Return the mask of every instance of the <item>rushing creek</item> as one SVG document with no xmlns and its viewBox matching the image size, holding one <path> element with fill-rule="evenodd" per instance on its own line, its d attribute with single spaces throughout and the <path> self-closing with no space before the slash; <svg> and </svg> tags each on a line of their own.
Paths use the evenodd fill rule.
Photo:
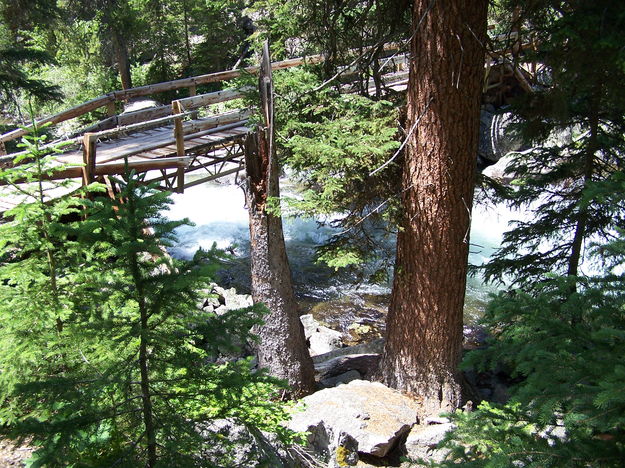
<svg viewBox="0 0 625 468">
<path fill-rule="evenodd" d="M 295 289 L 303 313 L 312 313 L 319 320 L 332 328 L 345 332 L 354 342 L 371 339 L 379 336 L 390 297 L 390 284 L 381 285 L 362 282 L 354 285 L 355 279 L 314 262 L 315 247 L 334 233 L 331 228 L 318 225 L 314 219 L 288 218 L 283 221 L 285 238 Z M 208 183 L 188 189 L 182 194 L 173 194 L 174 204 L 166 215 L 172 219 L 189 218 L 196 226 L 184 226 L 178 229 L 179 242 L 171 251 L 172 255 L 181 258 L 190 258 L 199 247 L 209 249 L 214 243 L 219 248 L 228 250 L 233 256 L 224 267 L 216 281 L 225 288 L 234 287 L 241 293 L 249 292 L 250 277 L 249 270 L 249 238 L 248 217 L 242 189 L 235 185 Z M 477 205 L 473 210 L 469 261 L 473 264 L 482 264 L 500 243 L 502 235 L 514 214 L 501 207 L 487 209 Z M 490 293 L 494 291 L 492 286 L 484 285 L 480 278 L 469 276 L 465 304 L 465 323 L 472 323 L 481 315 Z"/>
</svg>

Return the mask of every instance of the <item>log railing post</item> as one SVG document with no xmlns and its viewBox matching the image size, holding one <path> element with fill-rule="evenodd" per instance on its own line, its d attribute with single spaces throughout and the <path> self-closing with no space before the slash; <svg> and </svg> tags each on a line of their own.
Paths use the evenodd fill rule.
<svg viewBox="0 0 625 468">
<path fill-rule="evenodd" d="M 174 136 L 176 143 L 177 155 L 181 157 L 185 156 L 184 136 L 182 116 L 174 118 Z M 183 193 L 184 189 L 184 178 L 185 168 L 180 166 L 177 170 L 177 193 Z M 179 101 L 172 101 L 172 112 L 174 115 L 183 114 L 184 110 L 183 107 Z"/>
<path fill-rule="evenodd" d="M 196 85 L 193 85 L 188 88 L 189 92 L 189 97 L 192 97 L 197 95 L 197 89 Z M 194 120 L 198 118 L 198 112 L 196 111 L 191 114 L 191 119 Z"/>
<path fill-rule="evenodd" d="M 83 137 L 83 161 L 84 165 L 83 170 L 83 185 L 87 185 L 93 182 L 95 178 L 96 156 L 97 134 L 91 133 L 85 133 Z"/>
</svg>

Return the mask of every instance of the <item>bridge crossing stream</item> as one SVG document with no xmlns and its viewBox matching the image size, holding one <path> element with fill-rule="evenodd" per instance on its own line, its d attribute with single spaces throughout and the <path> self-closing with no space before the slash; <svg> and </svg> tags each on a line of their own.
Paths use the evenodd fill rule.
<svg viewBox="0 0 625 468">
<path fill-rule="evenodd" d="M 84 116 L 100 108 L 106 108 L 107 117 L 61 140 L 70 145 L 55 157 L 63 169 L 54 173 L 50 178 L 79 180 L 84 184 L 133 169 L 142 181 L 159 183 L 161 189 L 178 192 L 172 214 L 174 218 L 188 216 L 198 226 L 180 232 L 181 242 L 171 253 L 184 258 L 199 246 L 208 247 L 216 240 L 219 247 L 227 248 L 235 254 L 219 280 L 245 292 L 249 288 L 249 231 L 243 193 L 238 187 L 216 182 L 246 174 L 246 140 L 253 131 L 248 119 L 256 110 L 245 106 L 243 99 L 249 90 L 231 88 L 197 95 L 198 86 L 230 80 L 245 74 L 258 74 L 261 68 L 256 66 L 149 85 L 110 93 L 39 121 L 39 125 L 48 124 L 55 125 Z M 314 311 L 320 320 L 341 329 L 346 329 L 359 320 L 379 333 L 388 301 L 389 285 L 376 285 L 365 282 L 354 285 L 355 279 L 314 263 L 314 248 L 333 234 L 330 228 L 319 226 L 314 219 L 285 220 L 285 232 L 296 292 L 303 311 Z M 473 221 L 471 262 L 481 263 L 501 239 L 494 234 L 503 232 L 502 226 L 478 209 Z M 382 77 L 385 87 L 401 92 L 407 85 L 406 57 L 389 46 L 388 66 Z M 487 73 L 484 92 L 506 88 L 505 76 L 521 76 L 520 82 L 528 86 L 524 71 L 519 68 L 503 73 L 510 64 L 493 56 L 486 63 L 487 72 L 499 63 L 501 74 Z M 471 278 L 468 285 L 465 312 L 466 321 L 473 321 L 481 314 L 488 292 L 478 278 Z M 183 89 L 188 97 L 177 98 L 166 104 L 124 113 L 117 113 L 123 104 L 142 97 L 175 92 Z M 324 61 L 321 55 L 270 63 L 268 57 L 266 68 L 275 70 Z M 25 135 L 29 129 L 20 128 L 0 136 L 0 149 Z M 0 156 L 0 167 L 10 166 L 18 153 Z M 222 105 L 228 102 L 242 105 L 226 112 Z"/>
</svg>

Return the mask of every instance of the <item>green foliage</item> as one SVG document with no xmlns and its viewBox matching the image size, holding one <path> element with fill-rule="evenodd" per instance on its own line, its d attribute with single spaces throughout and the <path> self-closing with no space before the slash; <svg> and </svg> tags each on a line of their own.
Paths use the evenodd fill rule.
<svg viewBox="0 0 625 468">
<path fill-rule="evenodd" d="M 272 0 L 263 0 L 254 3 L 251 9 L 257 13 L 258 28 L 252 39 L 258 43 L 269 39 L 274 54 L 279 58 L 316 53 L 323 53 L 327 58 L 322 66 L 325 78 L 332 76 L 340 66 L 350 63 L 356 57 L 362 55 L 355 65 L 356 79 L 359 93 L 368 96 L 367 83 L 370 79 L 379 80 L 384 44 L 394 42 L 401 44 L 409 36 L 410 10 L 408 2 L 372 1 L 319 2 L 307 0 L 291 0 L 287 2 Z"/>
<path fill-rule="evenodd" d="M 388 231 L 386 222 L 394 218 L 399 202 L 397 198 L 400 168 L 396 159 L 385 170 L 373 175 L 371 173 L 390 159 L 398 148 L 397 135 L 397 112 L 393 104 L 387 101 L 376 101 L 357 95 L 343 94 L 327 88 L 318 89 L 319 80 L 312 71 L 291 69 L 275 74 L 278 136 L 277 142 L 283 165 L 294 171 L 292 176 L 300 185 L 299 194 L 293 197 L 282 196 L 285 213 L 321 218 L 325 222 L 342 230 L 319 250 L 319 259 L 335 268 L 359 265 L 376 257 L 372 253 L 392 234 Z"/>
<path fill-rule="evenodd" d="M 613 218 L 605 204 L 591 203 L 582 206 L 582 199 L 591 184 L 605 179 L 623 166 L 625 150 L 625 122 L 623 115 L 625 100 L 622 84 L 625 77 L 625 52 L 621 45 L 625 42 L 624 13 L 614 2 L 601 0 L 596 2 L 583 2 L 570 7 L 556 1 L 531 2 L 507 2 L 507 8 L 520 7 L 526 26 L 539 42 L 538 50 L 528 55 L 542 65 L 543 84 L 531 94 L 519 100 L 512 108 L 519 120 L 519 131 L 523 141 L 536 145 L 513 158 L 506 171 L 514 180 L 513 187 L 504 192 L 503 199 L 512 206 L 529 209 L 532 219 L 518 223 L 504 237 L 502 248 L 484 268 L 485 276 L 495 281 L 509 280 L 526 288 L 553 272 L 577 275 L 588 250 L 584 248 L 585 240 L 607 238 L 614 229 L 624 227 L 619 218 Z"/>
<path fill-rule="evenodd" d="M 21 162 L 32 161 L 31 166 L 18 166 L 0 175 L 13 184 L 28 177 L 36 185 L 28 202 L 20 203 L 0 227 L 0 433 L 19 440 L 30 437 L 37 449 L 29 466 L 145 466 L 153 449 L 158 467 L 231 466 L 232 442 L 211 431 L 209 422 L 226 417 L 255 430 L 277 431 L 286 442 L 294 436 L 278 425 L 287 416 L 286 408 L 274 400 L 277 382 L 261 371 L 253 371 L 250 359 L 236 358 L 242 345 L 252 339 L 251 328 L 259 323 L 264 310 L 254 307 L 218 315 L 202 311 L 197 306 L 221 255 L 218 251 L 199 252 L 191 263 L 170 259 L 163 250 L 175 240 L 173 230 L 184 222 L 170 222 L 160 215 L 169 202 L 167 194 L 137 183 L 132 176 L 116 181 L 123 190 L 115 200 L 103 198 L 44 197 L 42 175 L 52 171 L 51 162 L 39 152 L 36 138 Z M 28 185 L 14 185 L 19 192 L 28 196 Z"/>
<path fill-rule="evenodd" d="M 35 98 L 39 100 L 52 100 L 59 101 L 62 96 L 59 87 L 44 80 L 34 78 L 27 72 L 27 66 L 42 65 L 50 62 L 51 58 L 45 51 L 33 48 L 14 46 L 0 46 L 0 102 L 5 106 L 15 105 L 23 92 L 29 98 Z"/>
<path fill-rule="evenodd" d="M 499 467 L 516 466 L 584 467 L 588 466 L 621 467 L 625 458 L 625 368 L 622 362 L 625 346 L 625 231 L 618 231 L 612 241 L 594 245 L 591 251 L 597 265 L 603 265 L 602 273 L 590 277 L 552 276 L 550 281 L 537 285 L 529 292 L 518 290 L 500 293 L 489 305 L 483 321 L 493 336 L 488 348 L 470 353 L 463 366 L 483 370 L 503 367 L 520 382 L 511 389 L 512 400 L 504 406 L 482 403 L 476 412 L 467 414 L 457 413 L 453 417 L 459 427 L 447 439 L 445 445 L 452 449 L 449 461 L 441 466 L 451 466 L 458 463 L 469 466 Z M 601 203 L 621 221 L 625 213 L 620 208 L 625 192 L 625 173 L 617 172 L 606 181 L 590 184 L 581 203 L 582 207 Z"/>
</svg>

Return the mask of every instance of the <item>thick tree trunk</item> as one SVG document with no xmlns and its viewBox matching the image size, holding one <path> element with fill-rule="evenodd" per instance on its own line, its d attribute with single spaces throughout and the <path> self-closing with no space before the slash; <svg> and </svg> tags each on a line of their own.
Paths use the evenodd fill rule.
<svg viewBox="0 0 625 468">
<path fill-rule="evenodd" d="M 264 303 L 270 311 L 264 318 L 264 325 L 257 330 L 260 340 L 257 350 L 259 365 L 268 369 L 273 376 L 284 379 L 289 383 L 291 396 L 300 397 L 312 392 L 315 388 L 313 363 L 309 353 L 293 290 L 290 268 L 285 247 L 281 217 L 267 212 L 268 198 L 279 198 L 278 166 L 273 143 L 273 94 L 268 43 L 265 42 L 259 80 L 262 111 L 265 125 L 255 133 L 248 136 L 245 147 L 245 156 L 247 176 L 246 199 L 249 213 L 250 225 L 252 293 L 254 301 Z"/>
<path fill-rule="evenodd" d="M 255 134 L 251 134 L 246 143 L 246 160 L 248 179 L 246 198 L 249 212 L 250 224 L 252 295 L 255 303 L 264 303 L 270 311 L 264 318 L 264 324 L 256 331 L 260 339 L 257 350 L 257 354 L 260 366 L 269 369 L 271 375 L 285 380 L 289 383 L 291 395 L 297 397 L 313 392 L 315 388 L 313 363 L 307 348 L 303 327 L 299 318 L 298 309 L 293 290 L 290 269 L 285 248 L 281 218 L 268 213 L 266 209 L 267 196 L 279 197 L 278 179 L 275 160 L 267 153 L 268 143 L 267 132 L 262 130 Z"/>
<path fill-rule="evenodd" d="M 380 366 L 381 376 L 386 385 L 409 392 L 422 401 L 421 417 L 458 407 L 461 399 L 458 365 L 461 353 L 463 308 L 466 280 L 470 217 L 478 141 L 480 97 L 485 51 L 483 46 L 486 29 L 486 0 L 433 2 L 429 0 L 415 0 L 413 16 L 414 33 L 411 45 L 410 81 L 408 91 L 408 131 L 414 127 L 406 147 L 402 196 L 404 219 L 398 236 L 396 265 L 392 296 L 387 321 L 386 343 Z"/>
</svg>

